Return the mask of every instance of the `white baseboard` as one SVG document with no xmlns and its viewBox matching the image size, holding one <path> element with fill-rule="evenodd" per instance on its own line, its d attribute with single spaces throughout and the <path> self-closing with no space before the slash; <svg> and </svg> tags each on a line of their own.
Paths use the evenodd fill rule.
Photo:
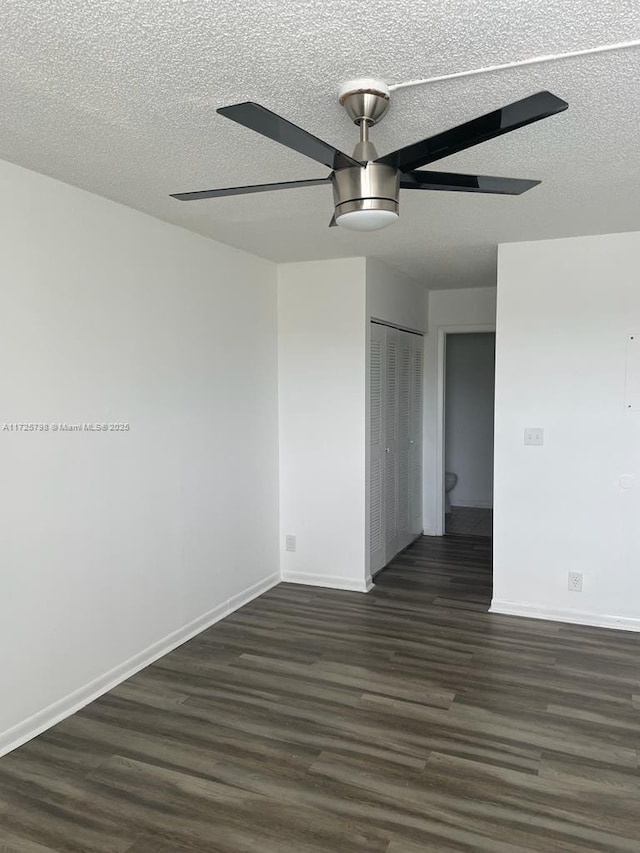
<svg viewBox="0 0 640 853">
<path fill-rule="evenodd" d="M 605 615 L 573 610 L 546 609 L 536 606 L 513 602 L 497 600 L 493 599 L 489 612 L 498 614 L 520 616 L 530 618 L 563 622 L 568 623 L 638 632 L 640 632 L 640 618 Z"/>
<path fill-rule="evenodd" d="M 288 572 L 284 571 L 282 575 L 282 581 L 306 585 L 317 586 L 341 590 L 346 590 L 367 593 L 373 588 L 373 583 L 370 577 L 359 582 L 350 580 L 337 576 L 317 574 L 311 574 L 299 572 Z"/>
<path fill-rule="evenodd" d="M 255 584 L 177 630 L 70 694 L 38 712 L 19 724 L 0 734 L 0 758 L 78 711 L 116 686 L 244 605 L 278 584 L 281 580 L 279 572 Z"/>
</svg>

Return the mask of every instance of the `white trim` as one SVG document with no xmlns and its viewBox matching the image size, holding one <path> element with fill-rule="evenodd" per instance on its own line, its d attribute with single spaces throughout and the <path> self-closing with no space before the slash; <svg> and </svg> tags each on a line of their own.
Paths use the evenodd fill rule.
<svg viewBox="0 0 640 853">
<path fill-rule="evenodd" d="M 472 508 L 476 508 L 493 509 L 493 503 L 486 501 L 470 501 L 456 500 L 456 502 L 451 502 L 452 507 Z"/>
<path fill-rule="evenodd" d="M 371 577 L 370 523 L 370 476 L 371 470 L 370 425 L 371 372 L 371 331 L 372 319 L 366 324 L 365 343 L 365 452 L 365 510 L 364 519 L 365 523 L 364 534 L 365 574 L 365 579 Z"/>
<path fill-rule="evenodd" d="M 436 492 L 436 536 L 443 536 L 445 531 L 445 502 L 444 498 L 445 450 L 445 355 L 446 335 L 451 334 L 458 334 L 496 332 L 496 323 L 490 324 L 446 325 L 437 327 L 437 390 L 436 413 L 436 460 L 434 484 Z"/>
<path fill-rule="evenodd" d="M 549 609 L 543 607 L 493 599 L 489 612 L 498 614 L 519 616 L 529 618 L 557 621 L 576 624 L 622 630 L 640 632 L 640 618 L 606 615 L 580 611 Z"/>
<path fill-rule="evenodd" d="M 287 582 L 313 586 L 317 586 L 341 590 L 355 591 L 365 593 L 369 592 L 373 587 L 373 583 L 370 577 L 361 581 L 347 579 L 337 576 L 299 572 L 288 572 L 284 571 L 282 575 L 282 581 Z"/>
<path fill-rule="evenodd" d="M 244 605 L 280 583 L 281 579 L 279 572 L 255 584 L 158 641 L 122 663 L 4 732 L 0 734 L 0 757 L 10 752 L 81 709 L 135 674 Z"/>
<path fill-rule="evenodd" d="M 445 401 L 445 357 L 446 327 L 437 327 L 437 389 L 436 412 L 436 460 L 434 484 L 436 513 L 435 522 L 435 536 L 443 536 L 445 532 L 445 510 L 444 487 L 445 465 L 444 459 Z"/>
</svg>

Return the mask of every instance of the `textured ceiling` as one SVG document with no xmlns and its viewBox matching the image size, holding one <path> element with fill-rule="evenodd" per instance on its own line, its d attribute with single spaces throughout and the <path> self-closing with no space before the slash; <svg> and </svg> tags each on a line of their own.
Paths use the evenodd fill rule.
<svg viewBox="0 0 640 853">
<path fill-rule="evenodd" d="M 350 153 L 358 132 L 335 99 L 339 83 L 354 76 L 373 75 L 392 83 L 640 37 L 640 0 L 432 0 L 428 4 L 407 0 L 264 0 L 260 3 L 183 0 L 0 0 L 0 157 L 118 201 L 197 232 L 280 262 L 366 254 L 383 260 L 432 288 L 478 286 L 495 283 L 495 245 L 500 242 L 640 229 L 640 88 L 640 49 L 569 60 L 397 91 L 385 121 L 371 133 L 381 154 L 545 88 L 570 101 L 570 111 L 434 164 L 434 168 L 539 179 L 544 183 L 520 198 L 402 191 L 400 224 L 371 235 L 326 228 L 333 209 L 330 186 L 188 203 L 168 199 L 169 192 L 321 176 L 324 168 L 215 114 L 216 106 L 254 99 Z"/>
</svg>

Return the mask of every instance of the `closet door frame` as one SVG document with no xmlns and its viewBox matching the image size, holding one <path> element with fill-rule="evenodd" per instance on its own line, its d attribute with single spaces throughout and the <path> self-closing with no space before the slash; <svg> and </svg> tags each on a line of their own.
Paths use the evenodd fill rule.
<svg viewBox="0 0 640 853">
<path fill-rule="evenodd" d="M 425 356 L 424 337 L 417 337 L 413 343 L 411 357 L 411 390 L 410 413 L 410 449 L 413 465 L 410 458 L 410 484 L 409 523 L 412 539 L 424 534 L 423 505 L 424 467 L 424 410 L 425 388 Z M 419 382 L 415 381 L 419 376 Z"/>
<path fill-rule="evenodd" d="M 366 514 L 365 525 L 367 565 L 367 573 L 369 577 L 384 567 L 386 560 L 386 538 L 384 488 L 385 444 L 385 411 L 386 375 L 385 371 L 386 355 L 386 329 L 382 324 L 369 323 L 367 350 L 366 441 Z M 373 344 L 376 340 L 380 345 L 380 350 L 379 427 L 378 435 L 374 435 L 373 413 L 376 402 L 372 387 Z M 375 495 L 375 466 L 379 466 L 379 494 Z M 378 503 L 376 514 L 380 518 L 374 519 L 372 504 L 376 499 Z M 379 530 L 372 529 L 372 520 L 379 523 Z M 379 547 L 373 547 L 379 541 Z"/>
</svg>

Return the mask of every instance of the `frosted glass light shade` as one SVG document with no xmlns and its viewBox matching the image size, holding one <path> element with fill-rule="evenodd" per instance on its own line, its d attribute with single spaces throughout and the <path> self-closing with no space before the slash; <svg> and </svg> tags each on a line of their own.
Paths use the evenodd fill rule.
<svg viewBox="0 0 640 853">
<path fill-rule="evenodd" d="M 398 213 L 387 210 L 363 209 L 343 213 L 336 217 L 336 224 L 351 230 L 360 231 L 373 231 L 383 229 L 396 222 L 399 218 Z"/>
</svg>

